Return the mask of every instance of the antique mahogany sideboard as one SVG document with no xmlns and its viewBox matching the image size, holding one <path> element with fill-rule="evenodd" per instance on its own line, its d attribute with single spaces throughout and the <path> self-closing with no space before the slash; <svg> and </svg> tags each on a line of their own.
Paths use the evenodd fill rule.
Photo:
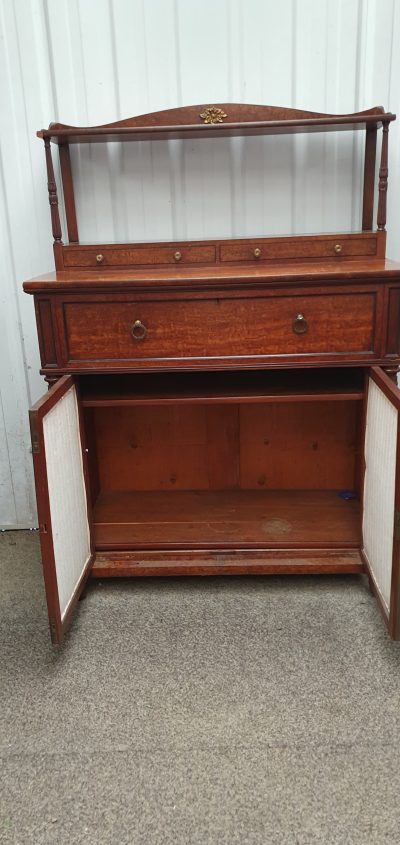
<svg viewBox="0 0 400 845">
<path fill-rule="evenodd" d="M 91 128 L 78 128 L 57 123 L 37 133 L 44 140 L 56 270 L 24 283 L 25 291 L 34 296 L 43 375 L 51 388 L 30 412 L 32 441 L 44 575 L 52 640 L 60 643 L 88 577 L 280 573 L 366 573 L 392 638 L 400 638 L 400 551 L 399 392 L 395 381 L 400 362 L 400 265 L 385 259 L 389 124 L 396 117 L 379 106 L 360 113 L 340 116 L 265 106 L 222 104 L 177 108 Z M 70 144 L 220 137 L 342 130 L 365 132 L 364 174 L 361 229 L 351 233 L 175 242 L 79 244 L 70 156 Z M 50 144 L 58 145 L 67 237 L 63 242 Z M 376 230 L 373 223 L 377 137 L 382 128 Z"/>
</svg>

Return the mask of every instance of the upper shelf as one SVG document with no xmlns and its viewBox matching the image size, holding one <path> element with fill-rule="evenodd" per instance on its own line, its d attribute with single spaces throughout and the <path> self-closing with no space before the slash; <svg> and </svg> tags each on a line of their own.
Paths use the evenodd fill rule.
<svg viewBox="0 0 400 845">
<path fill-rule="evenodd" d="M 132 141 L 236 136 L 251 135 L 286 134 L 304 132 L 334 131 L 363 129 L 379 127 L 396 119 L 396 115 L 385 111 L 383 107 L 379 106 L 358 113 L 343 115 L 336 115 L 272 106 L 224 103 L 211 105 L 196 105 L 165 110 L 134 117 L 101 126 L 89 127 L 76 127 L 54 122 L 48 128 L 37 132 L 38 137 L 49 138 L 55 143 L 87 143 L 117 141 Z"/>
</svg>

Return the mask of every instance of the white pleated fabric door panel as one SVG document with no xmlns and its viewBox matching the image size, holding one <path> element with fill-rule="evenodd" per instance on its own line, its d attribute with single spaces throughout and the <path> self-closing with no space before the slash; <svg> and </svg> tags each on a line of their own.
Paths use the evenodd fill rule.
<svg viewBox="0 0 400 845">
<path fill-rule="evenodd" d="M 61 616 L 63 620 L 91 554 L 90 543 L 90 536 L 79 424 L 78 404 L 75 387 L 73 385 L 43 418 L 43 426 L 52 532 L 55 564 Z"/>
<path fill-rule="evenodd" d="M 388 614 L 389 615 L 392 567 L 396 470 L 396 454 L 398 419 L 398 411 L 373 380 L 369 379 L 366 434 L 365 441 L 365 455 L 366 465 L 364 487 L 363 534 L 364 552 L 370 566 L 370 571 Z"/>
</svg>

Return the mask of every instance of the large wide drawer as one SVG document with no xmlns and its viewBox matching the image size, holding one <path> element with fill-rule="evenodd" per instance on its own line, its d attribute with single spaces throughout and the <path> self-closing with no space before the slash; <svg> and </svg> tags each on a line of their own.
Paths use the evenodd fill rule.
<svg viewBox="0 0 400 845">
<path fill-rule="evenodd" d="M 375 291 L 357 293 L 336 292 L 305 295 L 284 295 L 219 298 L 212 296 L 200 300 L 182 296 L 173 300 L 149 299 L 138 301 L 126 297 L 122 300 L 64 301 L 65 362 L 126 361 L 149 359 L 171 359 L 255 356 L 282 356 L 368 354 L 374 351 Z"/>
</svg>

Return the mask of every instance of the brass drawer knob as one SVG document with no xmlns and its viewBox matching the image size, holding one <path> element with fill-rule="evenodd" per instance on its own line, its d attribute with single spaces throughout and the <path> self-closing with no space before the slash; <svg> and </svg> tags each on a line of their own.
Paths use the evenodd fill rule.
<svg viewBox="0 0 400 845">
<path fill-rule="evenodd" d="M 340 254 L 342 251 L 342 246 L 341 244 L 337 244 L 334 246 L 334 250 L 336 254 Z"/>
<path fill-rule="evenodd" d="M 176 251 L 174 254 L 174 258 L 176 261 L 180 261 L 182 257 L 182 255 L 180 251 Z"/>
<path fill-rule="evenodd" d="M 137 341 L 143 340 L 146 335 L 147 331 L 146 327 L 144 325 L 140 320 L 136 320 L 131 327 L 131 334 L 134 340 Z"/>
<path fill-rule="evenodd" d="M 294 319 L 292 325 L 292 329 L 294 333 L 299 334 L 303 334 L 307 332 L 309 327 L 308 328 L 308 323 L 303 314 L 299 313 Z"/>
<path fill-rule="evenodd" d="M 97 256 L 96 254 L 96 262 L 100 264 L 101 263 L 104 261 L 104 256 L 102 254 L 98 254 Z"/>
<path fill-rule="evenodd" d="M 256 247 L 253 252 L 253 254 L 255 258 L 259 258 L 261 255 L 261 249 L 257 247 Z"/>
</svg>

